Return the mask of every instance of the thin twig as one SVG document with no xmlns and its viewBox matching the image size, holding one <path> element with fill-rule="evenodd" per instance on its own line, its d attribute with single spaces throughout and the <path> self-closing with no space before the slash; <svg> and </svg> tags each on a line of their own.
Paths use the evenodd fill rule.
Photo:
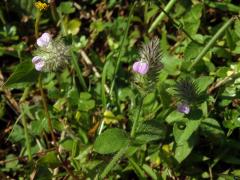
<svg viewBox="0 0 240 180">
<path fill-rule="evenodd" d="M 225 84 L 235 80 L 240 77 L 240 73 L 233 73 L 232 75 L 228 76 L 212 85 L 208 90 L 208 94 L 211 94 L 212 92 L 213 91 L 221 86 L 225 85 Z"/>
</svg>

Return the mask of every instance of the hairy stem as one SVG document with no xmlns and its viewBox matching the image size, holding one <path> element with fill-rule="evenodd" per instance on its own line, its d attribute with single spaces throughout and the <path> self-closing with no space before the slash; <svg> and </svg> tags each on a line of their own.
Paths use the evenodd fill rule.
<svg viewBox="0 0 240 180">
<path fill-rule="evenodd" d="M 158 25 L 159 25 L 165 16 L 167 14 L 163 13 L 165 12 L 168 13 L 172 8 L 176 2 L 176 0 L 170 0 L 169 2 L 164 9 L 164 12 L 162 12 L 160 14 L 155 20 L 150 27 L 148 31 L 148 33 L 151 33 L 157 26 Z"/>
<path fill-rule="evenodd" d="M 52 125 L 52 121 L 50 117 L 50 115 L 48 111 L 47 102 L 43 89 L 42 84 L 42 74 L 40 74 L 39 77 L 39 88 L 41 93 L 42 101 L 44 109 L 44 111 L 48 121 L 48 125 L 51 135 L 52 139 L 54 143 L 54 145 L 57 145 L 56 140 L 54 133 L 53 127 Z"/>
<path fill-rule="evenodd" d="M 189 66 L 188 71 L 189 71 L 203 58 L 208 51 L 215 43 L 227 28 L 231 25 L 234 20 L 233 16 L 232 18 L 229 19 L 217 32 L 206 45 L 202 50 L 199 55 L 195 58 L 194 62 Z"/>
<path fill-rule="evenodd" d="M 35 27 L 35 37 L 37 40 L 39 33 L 39 22 L 41 17 L 41 13 L 40 10 L 37 10 L 36 14 Z"/>
<path fill-rule="evenodd" d="M 131 8 L 130 13 L 128 18 L 126 30 L 122 39 L 119 52 L 118 54 L 116 66 L 114 70 L 113 77 L 113 79 L 109 93 L 111 98 L 112 94 L 115 84 L 116 79 L 116 75 L 118 71 L 120 63 L 121 58 L 124 45 L 125 41 L 127 37 L 128 32 L 131 19 L 135 5 L 135 2 Z"/>
<path fill-rule="evenodd" d="M 138 110 L 138 113 L 136 119 L 134 120 L 131 132 L 131 137 L 134 137 L 137 130 L 137 128 L 139 124 L 139 119 L 142 107 L 143 103 L 143 101 L 144 97 L 141 98 L 140 106 Z"/>
<path fill-rule="evenodd" d="M 111 161 L 106 167 L 103 171 L 100 177 L 100 179 L 104 179 L 115 165 L 120 158 L 124 155 L 128 148 L 128 146 L 125 147 L 119 150 L 117 154 L 115 155 Z"/>
<path fill-rule="evenodd" d="M 32 159 L 31 146 L 30 142 L 29 135 L 27 127 L 27 123 L 25 114 L 23 102 L 24 102 L 29 92 L 30 88 L 31 87 L 29 87 L 25 88 L 25 89 L 22 96 L 20 100 L 20 106 L 21 116 L 22 114 L 21 118 L 24 129 L 25 142 L 27 150 L 27 152 L 29 160 L 30 162 Z"/>
</svg>

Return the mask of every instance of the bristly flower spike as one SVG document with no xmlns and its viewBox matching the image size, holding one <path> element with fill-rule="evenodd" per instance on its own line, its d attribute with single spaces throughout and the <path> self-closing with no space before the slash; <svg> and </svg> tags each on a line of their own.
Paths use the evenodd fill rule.
<svg viewBox="0 0 240 180">
<path fill-rule="evenodd" d="M 42 36 L 37 39 L 37 41 L 38 49 L 33 53 L 34 55 L 32 61 L 35 66 L 36 71 L 49 72 L 53 72 L 58 70 L 65 66 L 68 62 L 69 56 L 69 47 L 65 45 L 64 41 L 61 38 L 57 37 L 59 38 L 52 39 L 52 38 L 51 34 L 47 33 L 43 33 Z"/>
<path fill-rule="evenodd" d="M 189 78 L 184 78 L 186 79 L 182 79 L 177 82 L 175 88 L 176 93 L 175 95 L 179 98 L 181 102 L 186 102 L 188 104 L 192 104 L 198 101 L 200 97 L 199 89 L 195 82 Z"/>
<path fill-rule="evenodd" d="M 161 62 L 161 53 L 159 45 L 159 40 L 156 36 L 147 44 L 142 44 L 142 45 L 139 51 L 140 60 L 135 62 L 134 63 L 132 67 L 133 71 L 135 72 L 134 75 L 135 75 L 134 84 L 138 89 L 141 93 L 146 93 L 154 89 L 155 89 L 155 85 L 157 82 L 160 71 L 163 67 L 163 65 Z"/>
</svg>

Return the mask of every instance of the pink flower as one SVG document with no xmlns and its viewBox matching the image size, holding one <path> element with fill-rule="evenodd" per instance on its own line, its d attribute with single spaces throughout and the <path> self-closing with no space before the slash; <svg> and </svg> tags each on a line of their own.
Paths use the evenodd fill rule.
<svg viewBox="0 0 240 180">
<path fill-rule="evenodd" d="M 177 110 L 182 113 L 187 114 L 189 114 L 190 110 L 190 108 L 186 103 L 182 103 L 177 105 Z"/>
<path fill-rule="evenodd" d="M 48 33 L 43 33 L 41 37 L 37 39 L 37 45 L 41 47 L 48 46 L 48 45 L 52 39 L 51 35 Z"/>
<path fill-rule="evenodd" d="M 44 68 L 45 62 L 42 57 L 38 56 L 34 56 L 32 60 L 32 62 L 35 66 L 35 69 L 38 71 L 42 71 L 43 66 Z"/>
<path fill-rule="evenodd" d="M 138 61 L 134 63 L 133 66 L 133 71 L 138 73 L 142 75 L 146 74 L 148 72 L 149 68 L 149 66 L 147 62 L 142 61 Z"/>
</svg>

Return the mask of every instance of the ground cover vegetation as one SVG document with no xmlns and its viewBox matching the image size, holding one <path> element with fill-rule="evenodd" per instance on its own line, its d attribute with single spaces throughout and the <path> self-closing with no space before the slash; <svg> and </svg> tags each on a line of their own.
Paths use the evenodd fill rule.
<svg viewBox="0 0 240 180">
<path fill-rule="evenodd" d="M 231 0 L 168 0 L 150 1 L 102 0 L 63 1 L 5 0 L 0 2 L 0 127 L 0 179 L 35 179 L 39 180 L 56 179 L 177 179 L 212 179 L 225 180 L 240 179 L 240 72 L 240 15 L 240 2 Z"/>
</svg>

